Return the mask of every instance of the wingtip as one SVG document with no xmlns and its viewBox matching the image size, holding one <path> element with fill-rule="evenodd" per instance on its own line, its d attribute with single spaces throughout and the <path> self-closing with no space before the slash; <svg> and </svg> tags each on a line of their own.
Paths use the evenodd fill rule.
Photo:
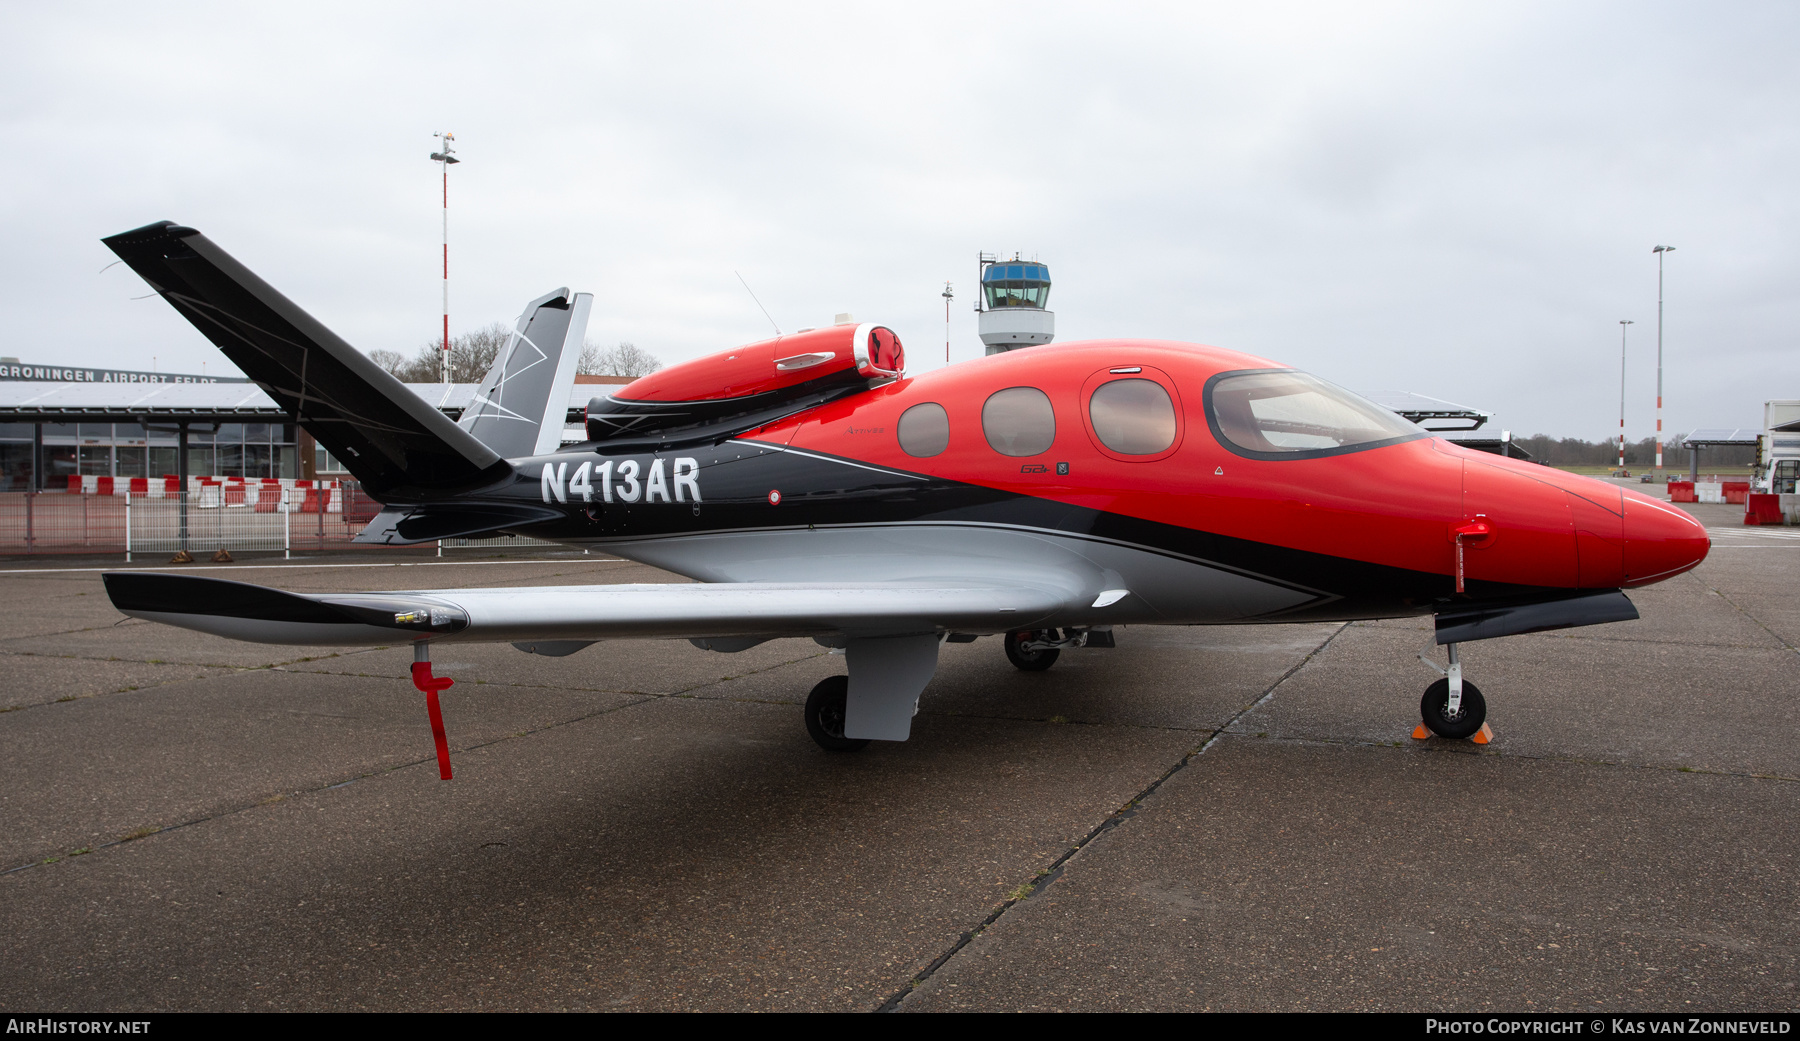
<svg viewBox="0 0 1800 1041">
<path fill-rule="evenodd" d="M 198 233 L 197 229 L 177 224 L 173 221 L 163 220 L 102 238 L 102 242 L 107 244 L 140 242 L 151 240 L 184 238 Z"/>
</svg>

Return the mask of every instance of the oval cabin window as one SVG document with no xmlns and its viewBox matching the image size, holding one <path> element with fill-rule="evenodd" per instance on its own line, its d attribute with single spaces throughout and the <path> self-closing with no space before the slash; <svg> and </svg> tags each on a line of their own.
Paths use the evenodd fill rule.
<svg viewBox="0 0 1800 1041">
<path fill-rule="evenodd" d="M 1095 432 L 1102 444 L 1112 451 L 1128 455 L 1151 455 L 1166 451 L 1174 442 L 1177 431 L 1175 409 L 1168 393 L 1159 383 L 1144 379 L 1122 379 L 1104 383 L 1093 392 L 1089 402 L 1089 414 Z"/>
<path fill-rule="evenodd" d="M 1051 448 L 1055 435 L 1055 420 L 1050 400 L 1042 391 L 1031 387 L 1014 387 L 999 391 L 989 397 L 983 406 L 982 419 L 984 435 L 992 448 L 1004 456 L 1022 457 L 1040 454 Z"/>
<path fill-rule="evenodd" d="M 949 424 L 946 410 L 939 403 L 927 402 L 909 408 L 901 416 L 897 426 L 897 434 L 900 445 L 907 454 L 916 457 L 933 457 L 945 451 L 949 442 Z"/>
</svg>

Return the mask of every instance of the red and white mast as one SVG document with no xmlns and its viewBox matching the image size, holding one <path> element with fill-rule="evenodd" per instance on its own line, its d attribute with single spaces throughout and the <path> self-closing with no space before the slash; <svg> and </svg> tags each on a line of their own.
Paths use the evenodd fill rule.
<svg viewBox="0 0 1800 1041">
<path fill-rule="evenodd" d="M 443 246 L 443 320 L 441 353 L 441 382 L 450 383 L 450 344 L 448 314 L 448 225 L 447 170 L 449 165 L 460 161 L 454 155 L 452 144 L 454 137 L 453 133 L 446 131 L 433 135 L 441 140 L 441 151 L 431 153 L 430 160 L 439 162 L 442 172 Z"/>
<path fill-rule="evenodd" d="M 1666 482 L 1666 476 L 1664 472 L 1662 411 L 1663 403 L 1663 269 L 1666 252 L 1674 251 L 1675 247 L 1664 245 L 1656 245 L 1653 250 L 1658 260 L 1657 362 L 1655 478 L 1657 482 Z"/>
<path fill-rule="evenodd" d="M 1636 324 L 1631 320 L 1620 320 L 1621 330 L 1621 382 L 1620 419 L 1618 445 L 1618 469 L 1622 475 L 1625 467 L 1625 433 L 1626 341 L 1627 327 L 1631 324 Z"/>
</svg>

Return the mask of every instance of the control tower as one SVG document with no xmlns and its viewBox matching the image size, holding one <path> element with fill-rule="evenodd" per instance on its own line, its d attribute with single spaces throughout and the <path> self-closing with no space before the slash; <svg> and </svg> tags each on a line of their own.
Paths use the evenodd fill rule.
<svg viewBox="0 0 1800 1041">
<path fill-rule="evenodd" d="M 1050 342 L 1054 337 L 1054 313 L 1046 309 L 1051 282 L 1048 267 L 1035 261 L 1023 261 L 1017 253 L 1010 261 L 983 252 L 979 256 L 982 291 L 977 301 L 979 335 L 989 355 Z"/>
</svg>

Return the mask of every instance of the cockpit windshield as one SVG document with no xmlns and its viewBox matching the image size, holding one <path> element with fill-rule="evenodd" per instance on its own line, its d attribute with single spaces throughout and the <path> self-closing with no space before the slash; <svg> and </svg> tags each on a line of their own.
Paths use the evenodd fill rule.
<svg viewBox="0 0 1800 1041">
<path fill-rule="evenodd" d="M 1225 374 L 1210 381 L 1207 409 L 1215 433 L 1223 441 L 1249 455 L 1283 457 L 1328 454 L 1426 435 L 1420 428 L 1393 413 L 1314 376 L 1292 370 Z"/>
</svg>

